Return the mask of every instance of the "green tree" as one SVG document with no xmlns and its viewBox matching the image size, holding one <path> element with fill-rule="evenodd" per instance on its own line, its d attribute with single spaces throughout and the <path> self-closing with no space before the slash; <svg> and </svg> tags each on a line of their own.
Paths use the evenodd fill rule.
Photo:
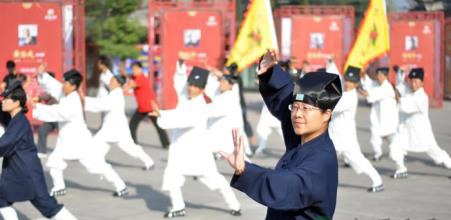
<svg viewBox="0 0 451 220">
<path fill-rule="evenodd" d="M 140 52 L 135 47 L 137 44 L 146 42 L 147 29 L 136 21 L 130 20 L 129 16 L 138 9 L 138 7 L 142 2 L 142 0 L 86 0 L 86 14 L 87 18 L 86 22 L 87 40 L 101 47 L 101 53 L 108 56 L 113 57 L 125 58 L 128 57 L 136 58 Z"/>
</svg>

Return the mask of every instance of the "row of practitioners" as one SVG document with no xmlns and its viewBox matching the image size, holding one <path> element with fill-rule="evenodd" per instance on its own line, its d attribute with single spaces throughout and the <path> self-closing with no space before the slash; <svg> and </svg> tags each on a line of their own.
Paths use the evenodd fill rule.
<svg viewBox="0 0 451 220">
<path fill-rule="evenodd" d="M 235 169 L 235 175 L 232 181 L 233 187 L 243 191 L 257 201 L 269 207 L 267 219 L 311 219 L 319 217 L 331 219 L 334 213 L 338 176 L 338 170 L 335 150 L 327 132 L 328 122 L 331 116 L 331 111 L 340 97 L 341 85 L 336 75 L 324 73 L 310 74 L 299 81 L 300 87 L 296 87 L 282 74 L 269 74 L 267 69 L 260 71 L 261 91 L 270 110 L 282 123 L 287 152 L 274 170 L 260 167 L 245 161 L 243 137 L 234 132 L 234 152 L 220 151 L 222 155 L 228 160 Z M 185 175 L 195 175 L 210 188 L 219 190 L 230 207 L 239 205 L 225 178 L 218 173 L 207 142 L 203 138 L 209 131 L 208 114 L 213 107 L 207 103 L 215 99 L 209 99 L 205 95 L 207 81 L 210 76 L 206 70 L 195 68 L 187 79 L 182 74 L 174 79 L 184 79 L 176 82 L 180 102 L 176 109 L 167 111 L 159 110 L 157 105 L 150 115 L 158 117 L 158 124 L 169 131 L 171 142 L 167 168 L 164 174 L 164 185 L 170 193 L 173 208 L 167 213 L 166 218 L 185 215 L 183 200 L 177 208 L 177 198 L 182 199 L 180 189 Z M 26 94 L 19 83 L 13 83 L 7 90 L 2 108 L 13 118 L 7 123 L 5 134 L 0 138 L 1 148 L 10 154 L 3 154 L 4 160 L 2 178 L 11 181 L 6 184 L 2 183 L 1 193 L 6 195 L 1 214 L 8 220 L 17 218 L 11 206 L 14 202 L 29 200 L 47 217 L 57 219 L 76 219 L 68 211 L 57 204 L 55 199 L 47 194 L 43 174 L 32 139 L 30 126 L 23 114 L 26 110 Z M 118 183 L 118 176 L 104 160 L 104 156 L 96 151 L 91 150 L 89 155 L 74 148 L 66 141 L 76 135 L 79 143 L 97 146 L 86 127 L 83 117 L 83 109 L 80 96 L 77 91 L 82 79 L 80 74 L 74 70 L 64 73 L 64 83 L 58 82 L 41 69 L 38 79 L 42 87 L 50 94 L 59 95 L 59 103 L 51 106 L 38 103 L 33 99 L 34 116 L 47 122 L 51 114 L 58 118 L 59 133 L 56 148 L 49 157 L 49 162 L 62 163 L 68 158 L 78 160 L 91 172 L 97 172 L 113 183 Z M 220 78 L 217 96 L 225 101 L 233 92 L 234 79 L 224 75 Z M 55 176 L 62 179 L 62 169 L 50 164 L 51 176 L 55 185 Z M 319 100 L 316 95 L 308 95 L 310 91 L 332 96 Z M 312 120 L 307 123 L 303 122 L 303 115 L 308 111 Z M 52 191 L 55 197 L 62 191 L 54 187 Z M 44 198 L 35 203 L 38 192 Z M 230 214 L 239 215 L 239 210 L 232 209 Z M 24 184 L 16 185 L 12 184 L 17 180 L 22 180 Z M 9 95 L 11 90 L 22 95 Z M 188 157 L 185 153 L 193 153 L 196 157 Z M 26 179 L 38 179 L 41 181 L 24 181 Z M 111 83 L 120 81 L 116 76 Z M 124 192 L 119 189 L 117 196 Z M 188 121 L 175 120 L 182 118 Z"/>
<path fill-rule="evenodd" d="M 181 191 L 185 175 L 195 176 L 210 189 L 217 191 L 223 196 L 233 216 L 241 215 L 240 205 L 225 178 L 218 172 L 212 155 L 213 151 L 233 152 L 233 144 L 230 136 L 231 127 L 244 127 L 243 123 L 236 77 L 231 75 L 222 75 L 220 70 L 210 76 L 209 71 L 199 68 L 194 68 L 188 78 L 187 74 L 177 74 L 174 78 L 174 84 L 179 96 L 179 104 L 175 110 L 161 112 L 156 104 L 148 101 L 152 111 L 147 110 L 145 117 L 155 118 L 155 124 L 168 132 L 171 142 L 169 150 L 168 163 L 163 179 L 163 190 L 168 191 L 173 207 L 166 213 L 165 217 L 183 216 L 185 206 Z M 38 83 L 45 92 L 56 99 L 57 103 L 52 105 L 40 103 L 38 98 L 32 98 L 33 117 L 44 122 L 57 122 L 59 130 L 55 148 L 49 156 L 46 164 L 49 170 L 53 185 L 48 197 L 53 200 L 45 201 L 47 206 L 56 202 L 53 197 L 67 194 L 63 172 L 67 167 L 66 160 L 78 160 L 90 173 L 100 175 L 112 184 L 115 189 L 114 196 L 123 197 L 128 193 L 125 183 L 109 164 L 104 160 L 111 144 L 115 144 L 130 155 L 141 160 L 146 170 L 151 169 L 154 164 L 153 160 L 134 142 L 126 120 L 124 93 L 123 87 L 134 88 L 136 94 L 143 88 L 139 83 L 139 74 L 135 74 L 131 83 L 127 84 L 125 76 L 115 75 L 109 78 L 108 92 L 98 97 L 86 97 L 78 91 L 83 79 L 81 74 L 74 69 L 64 73 L 63 82 L 60 82 L 47 73 L 43 64 L 36 75 Z M 36 150 L 30 140 L 26 143 L 28 149 L 16 148 L 21 141 L 19 138 L 15 143 L 7 142 L 3 148 L 11 150 L 11 155 L 3 154 L 4 160 L 2 178 L 16 181 L 35 176 L 43 179 L 42 167 L 39 160 L 27 160 L 23 163 L 14 163 L 9 161 L 22 161 L 21 153 L 37 159 Z M 6 212 L 1 212 L 5 219 L 13 219 L 17 216 L 11 206 L 14 202 L 28 200 L 33 201 L 36 194 L 33 190 L 22 197 L 24 187 L 46 191 L 45 180 L 38 185 L 33 182 L 27 182 L 28 185 L 13 186 L 9 184 L 2 186 L 1 191 L 6 193 L 4 205 Z M 93 136 L 87 128 L 83 111 L 104 112 L 101 129 Z M 26 94 L 21 99 L 11 98 L 11 102 L 18 103 L 19 115 L 23 115 L 27 103 Z M 12 120 L 5 124 L 6 129 L 2 141 L 12 136 L 21 137 L 16 129 L 10 129 Z M 20 91 L 25 93 L 19 79 L 8 86 L 7 91 Z M 199 143 L 199 137 L 208 135 L 215 136 L 224 140 L 213 143 L 206 141 Z M 35 205 L 45 217 L 54 217 L 54 212 L 49 214 L 40 205 Z M 204 92 L 209 77 L 211 82 L 209 88 L 211 99 Z M 20 130 L 28 136 L 32 137 L 31 130 Z M 134 63 L 132 68 L 140 70 L 140 63 Z M 39 173 L 29 172 L 33 169 L 38 169 Z M 17 169 L 17 172 L 7 172 L 12 169 Z M 29 125 L 25 118 L 25 124 Z"/>
<path fill-rule="evenodd" d="M 358 105 L 358 95 L 364 96 L 371 105 L 370 118 L 370 143 L 374 152 L 373 161 L 379 161 L 383 155 L 382 146 L 384 140 L 388 141 L 390 158 L 395 162 L 396 168 L 391 177 L 395 179 L 406 178 L 408 174 L 405 164 L 405 157 L 408 152 L 423 152 L 433 159 L 435 164 L 451 170 L 451 159 L 448 153 L 439 147 L 435 139 L 429 117 L 429 104 L 428 97 L 423 87 L 423 82 L 425 73 L 423 68 L 412 68 L 408 75 L 398 68 L 394 68 L 397 75 L 396 85 L 392 85 L 388 80 L 389 69 L 385 67 L 378 68 L 374 80 L 365 74 L 361 77 L 361 69 L 350 66 L 343 76 L 344 88 L 342 98 L 334 110 L 329 132 L 334 142 L 338 154 L 344 158 L 357 174 L 364 173 L 372 180 L 372 187 L 367 190 L 374 193 L 384 190 L 380 175 L 367 159 L 362 155 L 357 138 L 355 119 L 356 110 Z"/>
<path fill-rule="evenodd" d="M 179 74 L 174 77 L 174 86 L 177 92 L 180 101 L 176 109 L 168 111 L 159 110 L 157 105 L 153 105 L 154 109 L 149 115 L 157 118 L 158 124 L 169 132 L 171 141 L 171 146 L 169 152 L 168 165 L 165 171 L 163 182 L 163 189 L 169 191 L 173 208 L 164 216 L 169 217 L 174 217 L 186 215 L 185 214 L 183 199 L 180 189 L 184 181 L 184 176 L 189 175 L 199 176 L 202 183 L 206 184 L 211 189 L 216 189 L 221 193 L 231 209 L 231 214 L 236 215 L 240 215 L 239 204 L 223 176 L 218 173 L 211 155 L 212 150 L 209 148 L 213 144 L 210 142 L 202 142 L 200 138 L 210 134 L 214 134 L 216 132 L 210 133 L 215 129 L 209 129 L 217 123 L 222 121 L 222 123 L 233 121 L 232 118 L 240 118 L 235 115 L 231 117 L 233 114 L 223 114 L 228 107 L 233 106 L 232 102 L 227 102 L 227 100 L 234 100 L 233 103 L 238 103 L 236 93 L 236 88 L 234 91 L 235 78 L 227 75 L 216 74 L 216 78 L 221 80 L 210 80 L 207 87 L 207 80 L 213 76 L 206 71 L 200 68 L 194 68 L 187 80 L 187 74 Z M 279 115 L 274 113 L 274 110 L 283 110 L 277 108 L 273 110 L 266 99 L 265 100 L 272 114 L 276 116 L 282 122 L 281 125 L 284 131 L 284 139 L 286 144 L 294 144 L 298 142 L 299 136 L 296 132 L 297 125 L 301 129 L 309 123 L 303 122 L 302 117 L 308 112 L 313 112 L 319 109 L 325 110 L 330 113 L 333 111 L 327 111 L 336 108 L 338 113 L 344 111 L 338 111 L 341 102 L 338 102 L 339 97 L 334 99 L 332 99 L 339 103 L 335 108 L 336 104 L 322 105 L 319 104 L 320 100 L 310 97 L 313 95 L 304 94 L 305 91 L 301 94 L 299 94 L 289 100 L 296 100 L 306 104 L 301 106 L 295 105 L 291 106 L 291 120 L 293 121 L 293 111 L 296 115 L 299 111 L 301 114 L 299 124 L 293 123 L 293 127 L 287 126 L 285 115 Z M 274 187 L 279 188 L 288 182 L 283 181 L 284 175 L 282 175 L 278 182 L 274 179 L 275 183 L 267 179 L 258 187 L 250 189 L 241 184 L 232 184 L 237 188 L 249 194 L 253 194 L 252 198 L 265 205 L 269 206 L 275 205 L 269 210 L 273 209 L 270 213 L 268 210 L 268 219 L 277 219 L 270 216 L 284 216 L 288 213 L 281 211 L 288 207 L 293 208 L 285 203 L 276 205 L 276 204 L 270 203 L 266 200 L 277 199 L 281 199 L 273 197 L 278 195 L 278 190 L 274 196 L 272 192 L 268 192 L 268 187 Z M 104 168 L 98 173 L 104 175 L 105 178 L 110 180 L 113 184 L 121 186 L 118 175 L 114 173 L 110 166 L 104 166 L 104 153 L 94 154 L 99 156 L 88 158 L 79 157 L 80 162 L 90 170 L 90 167 L 94 167 L 94 163 Z M 76 91 L 80 81 L 81 83 L 81 75 L 75 71 L 70 71 L 64 75 L 65 82 L 62 89 L 64 96 L 68 96 L 73 93 L 78 94 Z M 57 85 L 57 81 L 47 75 L 41 70 L 38 78 L 41 84 L 50 94 L 54 91 L 61 91 L 61 85 L 58 90 L 57 88 L 51 84 Z M 357 84 L 355 78 L 360 73 L 353 71 L 353 68 L 349 68 L 344 77 L 345 85 L 345 91 L 352 91 L 352 86 L 348 85 L 350 81 Z M 312 74 L 303 81 L 308 83 L 307 85 L 295 87 L 295 90 L 303 89 L 304 90 L 309 87 L 309 83 L 321 83 L 323 76 L 316 80 L 317 74 Z M 111 85 L 109 93 L 106 97 L 110 96 L 114 89 L 114 81 L 118 84 L 120 89 L 121 84 L 125 83 L 125 79 L 115 75 L 110 81 Z M 279 83 L 276 79 L 275 82 L 271 81 L 277 88 L 269 89 L 266 91 L 262 85 L 260 86 L 263 97 L 265 97 L 264 94 L 276 91 L 281 92 Z M 240 125 L 234 124 L 227 128 L 220 126 L 218 134 L 223 134 L 216 137 L 220 138 L 222 136 L 228 136 L 227 133 L 229 133 L 232 127 L 240 127 Z M 411 83 L 417 79 L 422 80 L 421 70 L 419 70 L 408 75 Z M 222 153 L 227 159 L 231 158 L 230 144 L 224 148 L 219 148 Z M 327 209 L 326 216 L 333 215 L 334 205 L 336 203 L 325 203 L 326 207 L 322 207 Z M 296 157 L 293 155 L 289 155 L 278 169 L 287 169 L 287 163 Z M 210 89 L 208 87 L 215 84 L 214 82 L 220 85 L 216 88 L 216 93 L 210 93 L 216 95 L 211 95 L 212 99 L 204 94 L 208 94 Z M 330 78 L 334 80 L 327 82 L 334 88 L 340 87 L 339 92 L 339 96 L 342 94 L 341 84 L 337 85 L 335 78 Z M 243 177 L 245 181 L 255 181 L 254 178 L 261 179 L 267 177 L 264 175 L 251 175 L 252 178 Z M 305 150 L 310 148 L 298 146 L 292 149 L 295 151 L 286 152 L 289 154 L 295 153 L 299 150 Z M 341 147 L 336 146 L 337 152 L 342 153 L 342 152 L 350 154 L 355 153 L 355 150 L 338 150 Z M 359 163 L 352 159 L 352 156 L 347 156 L 355 170 Z M 233 182 L 237 182 L 237 181 L 243 172 L 240 167 L 237 172 Z M 258 170 L 252 174 L 259 174 L 262 172 L 271 172 L 271 170 L 261 169 L 254 167 Z M 370 191 L 380 191 L 380 184 L 374 184 Z M 63 194 L 64 188 L 60 190 L 52 190 L 53 194 L 56 195 Z M 283 71 L 281 67 L 276 66 L 273 71 L 277 70 L 279 75 L 283 75 Z M 46 105 L 39 104 L 35 105 L 35 110 L 41 109 Z M 120 196 L 126 193 L 123 189 L 116 192 L 116 195 Z M 189 158 L 196 158 L 195 161 L 186 159 L 186 155 L 188 155 L 191 154 L 196 157 L 187 157 Z M 312 144 L 327 143 L 328 137 L 318 143 L 315 142 Z M 291 137 L 293 128 L 295 128 L 296 138 Z M 205 147 L 195 148 L 188 148 L 185 146 L 200 146 L 204 146 Z M 209 114 L 216 109 L 222 109 L 215 114 Z M 315 86 L 310 89 L 325 89 L 325 87 L 319 87 Z M 245 143 L 240 137 L 240 141 L 235 141 L 235 146 L 237 142 L 241 143 Z M 335 111 L 331 123 L 336 120 Z M 370 92 L 360 92 L 364 95 L 369 95 Z M 192 120 L 187 120 L 186 123 L 179 119 L 194 119 Z M 49 158 L 49 162 L 52 156 L 57 150 L 57 147 Z M 288 172 L 286 177 L 292 180 L 289 172 Z M 209 120 L 209 118 L 216 118 L 218 119 L 215 121 Z M 333 199 L 333 194 L 329 194 L 329 199 Z M 412 84 L 411 85 L 413 91 L 409 93 L 414 93 L 415 90 Z M 91 98 L 85 98 L 87 104 Z M 231 113 L 241 111 L 235 111 L 239 108 L 235 108 Z M 193 109 L 199 109 L 205 111 L 193 111 Z M 333 138 L 335 145 L 338 145 L 336 140 Z M 61 134 L 61 130 L 58 139 L 60 142 Z M 233 153 L 235 156 L 237 152 L 236 148 Z M 230 117 L 228 120 L 220 120 L 228 117 Z M 225 142 L 218 141 L 218 145 Z M 300 145 L 302 145 L 311 141 L 306 141 Z M 57 158 L 62 161 L 66 158 Z M 235 163 L 238 160 L 229 160 Z M 83 107 L 79 106 L 81 113 Z M 302 173 L 295 172 L 297 176 Z M 300 204 L 297 202 L 293 201 L 293 204 Z M 52 174 L 52 167 L 51 170 L 51 175 L 53 179 L 54 177 Z M 313 204 L 307 203 L 306 207 Z M 277 171 L 274 176 L 278 177 Z M 280 101 L 275 100 L 278 105 Z M 328 128 L 332 130 L 333 125 Z M 251 164 L 249 161 L 244 164 Z M 329 119 L 325 121 L 329 124 Z M 316 168 L 317 168 L 315 164 L 311 164 Z M 331 181 L 332 186 L 335 181 Z M 60 99 L 59 106 L 62 103 Z M 238 122 L 243 120 L 234 120 Z M 331 135 L 332 136 L 333 131 L 330 131 Z M 355 142 L 357 143 L 357 138 L 355 138 Z M 267 185 L 272 183 L 273 185 L 269 186 Z M 289 137 L 286 136 L 288 131 Z M 109 141 L 103 140 L 104 143 Z M 268 82 L 266 82 L 266 86 L 268 86 Z M 123 95 L 123 91 L 119 94 Z M 106 121 L 107 116 L 105 116 L 105 122 Z M 102 163 L 98 163 L 99 161 L 103 161 Z M 297 163 L 295 160 L 291 162 Z M 310 166 L 307 162 L 306 166 Z M 62 178 L 62 170 L 61 172 L 61 180 Z M 355 109 L 354 111 L 354 118 L 355 116 Z M 336 169 L 332 169 L 331 172 L 335 170 Z M 249 190 L 253 192 L 246 192 Z M 283 112 L 287 113 L 284 109 Z M 298 84 L 302 82 L 296 82 Z M 102 106 L 107 103 L 103 103 Z M 81 118 L 84 124 L 82 116 Z M 100 143 L 98 146 L 102 146 Z M 265 193 L 262 195 L 259 193 Z M 295 215 L 294 213 L 289 215 Z M 214 89 L 210 91 L 215 91 Z M 271 99 L 276 97 L 271 97 Z M 78 100 L 80 103 L 80 98 Z M 121 187 L 116 188 L 121 189 Z M 290 200 L 285 201 L 289 202 Z"/>
</svg>

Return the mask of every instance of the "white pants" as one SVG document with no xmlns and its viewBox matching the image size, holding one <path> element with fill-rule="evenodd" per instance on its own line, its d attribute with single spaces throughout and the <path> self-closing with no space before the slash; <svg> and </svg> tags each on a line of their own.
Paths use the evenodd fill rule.
<svg viewBox="0 0 451 220">
<path fill-rule="evenodd" d="M 124 182 L 117 173 L 113 169 L 110 164 L 107 163 L 104 158 L 97 153 L 93 153 L 93 155 L 87 156 L 83 158 L 77 160 L 86 168 L 89 173 L 96 174 L 100 175 L 108 181 L 112 183 L 116 191 L 119 191 L 125 188 L 126 186 Z M 63 172 L 67 167 L 67 163 L 64 161 L 63 157 L 54 151 L 50 154 L 46 165 L 50 168 L 50 175 L 53 182 L 53 186 L 52 191 L 60 190 L 65 189 L 65 186 Z"/>
<path fill-rule="evenodd" d="M 218 172 L 212 172 L 203 176 L 199 176 L 198 180 L 208 187 L 211 190 L 218 191 L 222 196 L 227 204 L 229 209 L 234 210 L 240 210 L 240 205 L 233 191 L 225 177 Z M 181 187 L 174 187 L 169 190 L 169 194 L 171 201 L 172 206 L 172 210 L 180 210 L 185 208 L 185 203 L 182 194 Z M 184 175 L 173 178 L 180 180 L 184 182 Z M 177 173 L 173 175 L 178 175 Z M 179 184 L 174 184 L 177 185 Z"/>
<path fill-rule="evenodd" d="M 371 131 L 370 143 L 373 149 L 374 154 L 378 156 L 380 156 L 383 154 L 382 147 L 383 142 L 384 138 L 386 138 L 390 144 L 392 141 L 394 134 L 392 134 L 385 136 L 381 136 L 372 132 Z"/>
<path fill-rule="evenodd" d="M 16 211 L 10 206 L 8 207 L 0 208 L 0 213 L 4 220 L 18 220 L 18 217 Z M 50 219 L 54 220 L 76 220 L 78 219 L 64 207 L 55 215 L 55 216 Z"/>
<path fill-rule="evenodd" d="M 141 146 L 136 144 L 131 137 L 130 137 L 117 142 L 111 142 L 111 144 L 117 144 L 118 147 L 127 154 L 134 158 L 138 159 L 142 161 L 146 167 L 151 167 L 154 163 L 154 162 L 150 156 L 143 150 Z M 102 149 L 102 155 L 105 157 L 108 152 L 109 152 L 110 148 L 110 143 L 98 136 L 95 136 L 94 139 L 96 143 L 96 145 Z"/>
<path fill-rule="evenodd" d="M 343 151 L 338 153 L 343 156 L 345 160 L 347 160 L 354 171 L 358 174 L 364 173 L 366 175 L 372 180 L 372 186 L 374 187 L 378 186 L 382 184 L 382 179 L 380 175 L 374 167 L 367 158 L 365 158 L 363 154 L 359 151 Z"/>
<path fill-rule="evenodd" d="M 390 155 L 391 159 L 395 162 L 397 167 L 397 171 L 407 171 L 407 169 L 404 162 L 404 158 L 407 154 L 407 151 L 401 148 L 400 144 L 398 143 L 398 139 L 395 137 L 393 141 L 390 145 Z M 442 149 L 437 145 L 433 145 L 426 151 L 424 152 L 437 164 L 443 164 L 446 168 L 451 169 L 451 159 L 448 153 Z"/>
<path fill-rule="evenodd" d="M 256 151 L 256 153 L 259 153 L 266 149 L 267 145 L 268 138 L 269 136 L 272 132 L 274 130 L 279 134 L 282 139 L 283 139 L 283 133 L 281 127 L 272 127 L 265 123 L 259 123 L 257 126 L 256 130 L 258 138 L 258 143 L 259 145 Z"/>
</svg>

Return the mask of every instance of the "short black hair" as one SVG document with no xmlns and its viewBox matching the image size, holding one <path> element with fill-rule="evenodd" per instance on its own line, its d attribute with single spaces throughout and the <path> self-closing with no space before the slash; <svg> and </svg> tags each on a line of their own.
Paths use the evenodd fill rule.
<svg viewBox="0 0 451 220">
<path fill-rule="evenodd" d="M 15 68 L 16 65 L 14 61 L 12 60 L 8 60 L 6 63 L 6 68 L 9 69 Z"/>
<path fill-rule="evenodd" d="M 18 87 L 11 91 L 12 92 L 5 97 L 11 99 L 14 101 L 19 101 L 20 105 L 21 109 L 22 107 L 22 112 L 27 113 L 28 111 L 27 104 L 26 106 L 27 100 L 27 96 L 25 91 L 22 86 L 18 86 Z"/>
<path fill-rule="evenodd" d="M 82 77 L 81 73 L 74 69 L 72 69 L 64 73 L 63 77 L 65 81 L 69 82 L 71 84 L 76 86 L 76 88 L 77 90 L 80 86 L 83 79 L 83 75 Z"/>
<path fill-rule="evenodd" d="M 136 61 L 132 63 L 131 66 L 131 67 L 136 66 L 140 68 L 142 68 L 142 63 L 140 61 Z"/>
<path fill-rule="evenodd" d="M 53 78 L 55 78 L 55 73 L 51 71 L 47 71 L 48 74 Z"/>
<path fill-rule="evenodd" d="M 104 55 L 100 55 L 98 61 L 102 64 L 108 67 L 110 66 L 110 59 L 108 57 Z"/>
</svg>

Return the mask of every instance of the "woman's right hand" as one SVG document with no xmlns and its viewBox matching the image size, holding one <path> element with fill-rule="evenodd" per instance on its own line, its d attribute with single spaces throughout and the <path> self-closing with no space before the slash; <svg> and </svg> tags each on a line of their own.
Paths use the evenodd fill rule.
<svg viewBox="0 0 451 220">
<path fill-rule="evenodd" d="M 277 56 L 275 50 L 268 50 L 261 58 L 259 62 L 257 74 L 260 75 L 265 73 L 271 68 L 277 64 Z"/>
</svg>

